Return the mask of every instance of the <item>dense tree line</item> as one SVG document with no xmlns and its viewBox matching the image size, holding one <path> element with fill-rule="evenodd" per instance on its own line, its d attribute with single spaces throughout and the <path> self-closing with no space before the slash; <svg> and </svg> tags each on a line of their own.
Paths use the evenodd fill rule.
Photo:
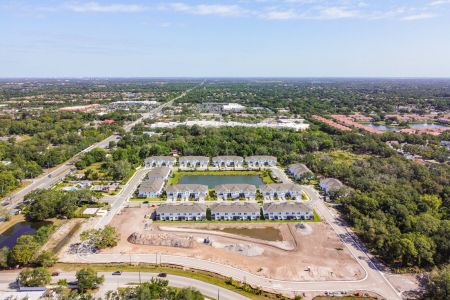
<svg viewBox="0 0 450 300">
<path fill-rule="evenodd" d="M 396 155 L 387 158 L 375 157 L 349 163 L 336 162 L 323 155 L 310 154 L 305 157 L 305 161 L 312 170 L 325 176 L 339 178 L 352 189 L 346 189 L 336 198 L 343 204 L 342 211 L 347 219 L 371 249 L 375 251 L 382 259 L 391 265 L 399 267 L 428 267 L 447 263 L 450 255 L 450 169 L 448 165 L 443 165 L 424 166 L 404 159 Z"/>
<path fill-rule="evenodd" d="M 10 164 L 0 163 L 0 196 L 4 195 L 18 187 L 22 180 L 33 178 L 41 174 L 43 168 L 53 167 L 64 162 L 83 149 L 111 134 L 116 127 L 109 125 L 103 125 L 97 128 L 86 127 L 86 123 L 94 119 L 92 115 L 81 113 L 44 113 L 38 116 L 23 114 L 15 118 L 0 118 L 0 136 L 10 136 L 9 139 L 0 141 L 0 161 L 6 161 Z M 20 140 L 16 140 L 16 136 L 20 137 Z"/>
<path fill-rule="evenodd" d="M 55 217 L 60 217 L 73 218 L 78 207 L 83 204 L 92 203 L 95 201 L 93 194 L 90 190 L 85 189 L 67 192 L 59 190 L 46 190 L 38 189 L 31 192 L 24 197 L 25 202 L 29 203 L 25 211 L 27 219 L 31 221 L 41 221 Z"/>
</svg>

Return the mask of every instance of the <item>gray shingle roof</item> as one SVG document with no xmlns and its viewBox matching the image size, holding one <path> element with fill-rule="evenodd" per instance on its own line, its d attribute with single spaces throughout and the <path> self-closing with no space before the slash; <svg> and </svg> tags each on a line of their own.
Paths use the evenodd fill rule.
<svg viewBox="0 0 450 300">
<path fill-rule="evenodd" d="M 268 184 L 260 186 L 260 191 L 261 193 L 272 192 L 292 192 L 290 191 L 297 192 L 302 192 L 303 190 L 300 185 L 291 183 L 287 184 L 278 184 L 274 183 L 276 184 Z"/>
<path fill-rule="evenodd" d="M 235 193 L 239 192 L 246 193 L 256 193 L 256 186 L 249 184 L 223 184 L 215 186 L 215 192 L 218 193 Z"/>
<path fill-rule="evenodd" d="M 172 156 L 151 156 L 153 157 L 149 157 L 145 159 L 146 162 L 153 161 L 174 161 L 172 162 L 176 161 L 176 158 Z"/>
<path fill-rule="evenodd" d="M 263 205 L 263 209 L 264 213 L 296 213 L 300 212 L 304 213 L 307 212 L 311 212 L 312 214 L 312 209 L 307 205 L 303 203 L 297 202 L 272 202 L 270 203 L 266 203 Z"/>
<path fill-rule="evenodd" d="M 199 184 L 174 184 L 176 185 L 169 186 L 166 190 L 167 193 L 176 193 L 183 192 L 202 193 L 208 193 L 208 186 Z"/>
<path fill-rule="evenodd" d="M 227 213 L 240 212 L 253 213 L 257 213 L 261 212 L 259 207 L 256 203 L 246 202 L 223 202 L 221 203 L 216 203 L 212 205 L 211 206 L 211 213 Z"/>
<path fill-rule="evenodd" d="M 300 163 L 295 163 L 297 164 L 290 164 L 288 168 L 290 172 L 296 174 L 296 175 L 300 175 L 305 173 L 310 172 L 312 173 L 310 169 L 305 165 Z"/>
<path fill-rule="evenodd" d="M 325 178 L 320 181 L 320 185 L 324 185 L 330 190 L 338 190 L 344 186 L 342 182 L 340 180 L 333 178 Z"/>
<path fill-rule="evenodd" d="M 160 178 L 151 178 L 153 179 L 144 180 L 139 187 L 139 193 L 144 193 L 159 192 L 162 188 L 164 185 L 164 180 Z"/>
<path fill-rule="evenodd" d="M 184 156 L 179 158 L 180 163 L 183 162 L 197 161 L 200 162 L 209 162 L 209 157 L 203 156 Z"/>
<path fill-rule="evenodd" d="M 243 158 L 239 156 L 217 156 L 212 158 L 213 161 L 230 161 L 243 162 Z"/>
<path fill-rule="evenodd" d="M 156 167 L 149 171 L 146 176 L 146 179 L 155 178 L 162 178 L 166 177 L 170 174 L 171 170 L 170 167 Z"/>
<path fill-rule="evenodd" d="M 202 204 L 198 203 L 168 203 L 164 204 L 161 204 L 156 210 L 156 214 L 167 213 L 199 213 L 206 212 L 206 206 Z"/>
<path fill-rule="evenodd" d="M 277 158 L 273 156 L 261 155 L 253 155 L 255 156 L 250 156 L 246 157 L 246 161 L 251 161 L 249 160 L 256 161 L 277 161 Z"/>
</svg>

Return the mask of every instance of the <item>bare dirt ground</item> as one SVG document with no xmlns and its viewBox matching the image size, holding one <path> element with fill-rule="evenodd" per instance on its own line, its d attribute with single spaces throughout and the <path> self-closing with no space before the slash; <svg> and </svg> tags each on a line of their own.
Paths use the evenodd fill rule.
<svg viewBox="0 0 450 300">
<path fill-rule="evenodd" d="M 146 227 L 145 224 L 149 221 L 143 217 L 151 213 L 151 208 L 129 208 L 122 210 L 121 215 L 116 215 L 110 224 L 118 229 L 121 239 L 117 247 L 105 250 L 104 253 L 162 253 L 202 258 L 234 266 L 269 278 L 291 280 L 353 280 L 363 278 L 364 272 L 335 234 L 329 225 L 322 223 L 309 223 L 311 234 L 305 235 L 295 230 L 295 223 L 209 223 L 176 224 L 168 222 L 163 224 L 154 224 Z M 158 225 L 164 226 L 205 229 L 220 229 L 226 227 L 234 227 L 241 226 L 247 228 L 256 228 L 272 226 L 280 230 L 283 240 L 295 244 L 294 250 L 288 251 L 260 243 L 253 242 L 254 239 L 242 237 L 238 239 L 216 235 L 212 236 L 205 234 L 176 232 L 176 236 L 192 236 L 197 241 L 191 249 L 160 246 L 137 245 L 128 242 L 128 237 L 135 232 L 145 233 L 147 231 L 160 232 Z M 204 244 L 198 241 L 208 237 L 213 243 L 228 245 L 240 245 L 263 248 L 262 254 L 254 256 L 248 256 L 219 247 L 214 247 L 209 244 Z"/>
<path fill-rule="evenodd" d="M 65 239 L 69 239 L 74 235 L 77 233 L 73 231 L 77 225 L 79 227 L 84 220 L 80 219 L 70 219 L 72 220 L 68 220 L 63 224 L 52 234 L 50 238 L 47 242 L 43 247 L 43 249 L 48 250 L 59 252 L 63 247 L 66 243 L 64 241 Z"/>
</svg>

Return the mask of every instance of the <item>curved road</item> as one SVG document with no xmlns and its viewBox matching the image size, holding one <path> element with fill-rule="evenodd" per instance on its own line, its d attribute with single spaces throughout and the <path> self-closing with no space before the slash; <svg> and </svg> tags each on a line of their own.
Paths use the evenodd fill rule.
<svg viewBox="0 0 450 300">
<path fill-rule="evenodd" d="M 174 287 L 185 288 L 193 287 L 204 295 L 210 298 L 215 299 L 219 298 L 226 300 L 248 300 L 248 298 L 227 289 L 201 281 L 181 276 L 172 275 L 168 274 L 164 279 L 169 281 L 169 285 Z M 135 283 L 149 281 L 154 277 L 157 277 L 157 273 L 151 273 L 143 272 L 139 274 L 138 272 L 123 272 L 121 276 L 114 275 L 110 272 L 98 272 L 105 277 L 105 281 L 101 286 L 95 296 L 103 297 L 106 292 L 128 285 L 130 283 Z M 19 273 L 17 272 L 7 272 L 1 273 L 0 280 L 0 298 L 3 299 L 10 295 L 19 296 L 25 296 L 25 292 L 20 293 L 10 287 L 10 284 L 15 281 Z M 76 280 L 75 276 L 75 272 L 61 272 L 59 276 L 52 277 L 52 281 L 55 282 L 61 279 L 65 279 L 70 282 Z"/>
<path fill-rule="evenodd" d="M 320 197 L 317 191 L 313 187 L 305 186 L 305 190 L 310 198 L 310 203 L 320 215 L 323 221 L 329 223 L 332 228 L 341 239 L 343 243 L 348 249 L 355 259 L 365 271 L 365 277 L 359 280 L 297 281 L 272 279 L 260 276 L 238 268 L 212 261 L 191 257 L 155 253 L 143 254 L 108 254 L 74 255 L 68 256 L 62 261 L 70 263 L 112 263 L 127 262 L 160 263 L 177 265 L 216 273 L 266 289 L 282 292 L 341 291 L 357 291 L 364 290 L 374 292 L 388 299 L 401 299 L 401 295 L 386 278 L 383 272 L 378 269 L 377 264 L 374 259 L 359 241 L 357 237 L 349 230 L 348 226 L 333 213 L 328 208 Z"/>
</svg>

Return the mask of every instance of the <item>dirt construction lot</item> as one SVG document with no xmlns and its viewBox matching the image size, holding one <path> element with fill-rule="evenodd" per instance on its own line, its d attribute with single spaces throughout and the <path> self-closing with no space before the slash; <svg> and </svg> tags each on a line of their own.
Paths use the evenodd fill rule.
<svg viewBox="0 0 450 300">
<path fill-rule="evenodd" d="M 329 225 L 322 223 L 306 223 L 303 228 L 298 228 L 295 223 L 193 223 L 164 223 L 152 224 L 145 216 L 151 214 L 152 208 L 126 208 L 120 214 L 115 216 L 110 225 L 117 228 L 121 236 L 120 242 L 115 248 L 104 250 L 104 253 L 162 253 L 189 256 L 210 260 L 234 266 L 269 278 L 291 280 L 350 280 L 361 279 L 364 275 L 364 271 L 341 242 Z M 188 239 L 193 240 L 188 248 L 165 246 L 154 246 L 129 243 L 128 238 L 134 233 L 156 237 L 162 236 L 166 238 L 184 240 Z M 267 229 L 269 238 L 263 239 L 260 233 Z"/>
</svg>

